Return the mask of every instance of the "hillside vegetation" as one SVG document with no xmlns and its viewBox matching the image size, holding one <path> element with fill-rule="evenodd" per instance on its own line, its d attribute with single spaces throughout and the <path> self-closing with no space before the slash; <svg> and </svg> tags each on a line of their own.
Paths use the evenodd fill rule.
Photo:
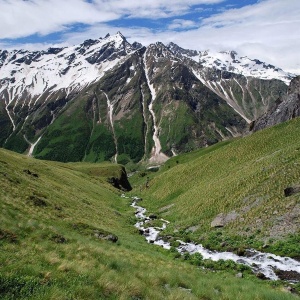
<svg viewBox="0 0 300 300">
<path fill-rule="evenodd" d="M 0 299 L 159 299 L 281 299 L 296 299 L 296 296 L 283 292 L 280 283 L 262 281 L 245 272 L 244 278 L 235 278 L 235 271 L 225 271 L 211 272 L 186 263 L 183 258 L 174 258 L 173 254 L 160 248 L 146 243 L 133 226 L 135 222 L 134 211 L 129 205 L 131 201 L 120 197 L 120 191 L 112 187 L 106 180 L 121 173 L 121 166 L 106 163 L 97 165 L 77 163 L 67 164 L 44 161 L 40 161 L 4 150 L 0 150 L 0 200 L 1 214 L 0 237 Z M 159 185 L 155 180 L 150 188 L 155 192 L 154 196 L 158 199 Z M 176 201 L 176 196 L 167 201 Z M 174 220 L 177 215 L 174 211 Z"/>
<path fill-rule="evenodd" d="M 300 118 L 251 135 L 244 138 L 223 142 L 201 150 L 171 158 L 157 173 L 149 172 L 136 174 L 132 179 L 132 183 L 144 199 L 143 205 L 150 211 L 170 221 L 166 234 L 202 243 L 208 247 L 218 249 L 237 249 L 241 247 L 253 247 L 289 256 L 300 257 L 299 241 L 300 215 L 300 193 L 287 197 L 283 194 L 286 187 L 297 187 L 300 183 Z M 211 223 L 217 216 L 223 220 L 222 228 L 211 227 Z"/>
</svg>

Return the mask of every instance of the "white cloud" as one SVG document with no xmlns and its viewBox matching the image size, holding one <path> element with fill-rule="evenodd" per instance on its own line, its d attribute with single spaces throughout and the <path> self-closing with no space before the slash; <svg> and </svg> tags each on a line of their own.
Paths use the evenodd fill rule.
<svg viewBox="0 0 300 300">
<path fill-rule="evenodd" d="M 44 35 L 50 33 L 65 30 L 67 25 L 78 23 L 92 24 L 96 22 L 103 22 L 115 19 L 120 16 L 112 11 L 99 10 L 95 9 L 95 5 L 81 0 L 31 0 L 27 1 L 13 0 L 0 0 L 0 38 L 14 38 L 28 36 L 36 33 Z"/>
<path fill-rule="evenodd" d="M 262 0 L 255 4 L 236 9 L 231 9 L 201 20 L 199 28 L 191 28 L 187 29 L 188 25 L 192 26 L 194 21 L 178 19 L 169 24 L 167 29 L 154 30 L 143 27 L 114 27 L 101 23 L 94 24 L 83 32 L 67 33 L 63 35 L 63 44 L 77 44 L 89 38 L 99 38 L 109 32 L 113 34 L 120 30 L 130 42 L 138 41 L 145 45 L 158 41 L 167 43 L 172 41 L 185 48 L 201 50 L 209 49 L 220 50 L 235 50 L 240 54 L 259 59 L 288 71 L 300 74 L 300 0 Z M 141 10 L 147 8 L 149 13 L 157 9 L 161 12 L 165 11 L 163 5 L 171 11 L 173 1 L 157 0 L 144 0 L 142 4 L 136 4 L 136 1 L 124 0 L 113 0 L 108 2 L 117 6 L 116 15 L 127 4 L 132 17 Z M 95 0 L 93 4 L 97 12 L 103 0 Z M 202 1 L 186 1 L 181 6 L 186 7 Z M 186 30 L 174 31 L 184 26 L 184 21 L 190 21 L 186 25 Z M 174 8 L 182 2 L 174 0 Z M 56 0 L 47 0 L 51 3 Z M 1 19 L 1 8 L 0 10 L 0 23 Z M 72 0 L 58 1 L 65 2 Z M 168 2 L 172 3 L 167 6 Z"/>
<path fill-rule="evenodd" d="M 68 26 L 76 23 L 93 24 L 119 19 L 124 16 L 129 17 L 154 19 L 182 15 L 190 11 L 192 5 L 220 3 L 226 0 L 187 0 L 182 3 L 182 0 L 145 0 L 141 1 L 123 0 L 95 0 L 88 2 L 84 0 L 29 0 L 25 1 L 21 0 L 0 0 L 0 39 L 23 37 L 34 34 L 39 34 L 44 35 L 55 32 L 66 30 Z"/>
<path fill-rule="evenodd" d="M 123 0 L 112 0 L 108 1 L 102 0 L 94 0 L 101 8 L 104 5 L 114 11 L 132 18 L 144 18 L 155 19 L 183 15 L 190 11 L 192 6 L 199 5 L 218 4 L 227 0 L 171 0 L 145 0 L 141 1 Z"/>
<path fill-rule="evenodd" d="M 167 27 L 170 29 L 188 29 L 197 27 L 197 23 L 191 20 L 180 19 L 176 19 L 172 21 L 172 23 Z"/>
</svg>

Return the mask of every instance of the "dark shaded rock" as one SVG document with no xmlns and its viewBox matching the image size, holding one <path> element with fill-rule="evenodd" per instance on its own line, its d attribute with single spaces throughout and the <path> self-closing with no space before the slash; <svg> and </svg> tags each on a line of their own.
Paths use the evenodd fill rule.
<svg viewBox="0 0 300 300">
<path fill-rule="evenodd" d="M 137 42 L 133 42 L 132 46 L 134 50 L 135 49 L 136 50 L 142 48 L 143 46 L 141 43 Z"/>
<path fill-rule="evenodd" d="M 29 175 L 31 175 L 32 174 L 30 170 L 26 169 L 27 170 L 23 170 L 23 172 Z"/>
<path fill-rule="evenodd" d="M 34 195 L 33 195 L 29 197 L 29 199 L 35 206 L 44 207 L 48 206 L 47 202 L 43 199 Z"/>
<path fill-rule="evenodd" d="M 124 167 L 122 167 L 121 170 L 119 177 L 111 177 L 107 179 L 108 182 L 116 188 L 125 191 L 130 191 L 132 188 L 128 180 L 126 171 Z"/>
<path fill-rule="evenodd" d="M 263 280 L 267 279 L 265 275 L 262 273 L 260 272 L 256 274 L 256 277 Z"/>
<path fill-rule="evenodd" d="M 287 292 L 294 294 L 300 294 L 296 292 L 298 291 L 294 288 L 290 286 L 286 286 L 285 288 L 284 286 L 284 290 Z"/>
<path fill-rule="evenodd" d="M 150 213 L 149 218 L 153 220 L 153 219 L 157 219 L 157 215 L 153 214 L 151 214 Z"/>
<path fill-rule="evenodd" d="M 268 111 L 259 118 L 255 120 L 253 124 L 250 124 L 250 131 L 257 131 L 267 127 L 270 127 L 275 125 L 292 119 L 300 116 L 300 76 L 296 76 L 291 82 L 287 94 L 280 97 Z"/>
<path fill-rule="evenodd" d="M 114 243 L 116 243 L 118 241 L 118 237 L 116 235 L 110 234 L 108 236 L 107 235 L 105 239 L 110 241 Z"/>
<path fill-rule="evenodd" d="M 285 197 L 291 196 L 295 194 L 300 192 L 300 186 L 296 186 L 292 187 L 286 187 L 288 188 L 284 189 L 284 193 Z"/>
<path fill-rule="evenodd" d="M 222 247 L 225 247 L 229 244 L 227 242 L 223 242 L 219 245 Z"/>
<path fill-rule="evenodd" d="M 282 280 L 286 280 L 296 282 L 300 282 L 300 273 L 299 273 L 295 271 L 285 271 L 276 269 L 275 272 L 276 275 Z"/>
<path fill-rule="evenodd" d="M 237 255 L 240 256 L 244 256 L 245 254 L 245 249 L 243 248 L 238 248 L 237 251 Z"/>
<path fill-rule="evenodd" d="M 96 238 L 110 241 L 114 243 L 118 241 L 118 237 L 117 236 L 113 234 L 100 229 L 95 229 L 94 231 L 93 229 L 93 234 Z M 89 226 L 88 230 L 85 232 L 88 233 L 91 228 L 93 227 Z"/>
<path fill-rule="evenodd" d="M 23 171 L 23 172 L 36 178 L 40 177 L 39 176 L 38 174 L 34 173 L 27 169 L 26 169 L 24 170 Z"/>
<path fill-rule="evenodd" d="M 51 238 L 52 241 L 56 243 L 65 243 L 68 241 L 65 239 L 66 238 L 61 235 L 55 234 L 57 235 L 53 235 Z"/>
<path fill-rule="evenodd" d="M 50 48 L 44 53 L 47 54 L 57 54 L 63 50 L 63 48 Z"/>
<path fill-rule="evenodd" d="M 0 229 L 0 241 L 6 241 L 10 243 L 16 243 L 17 241 L 17 235 L 14 233 L 10 231 L 6 230 Z"/>
</svg>

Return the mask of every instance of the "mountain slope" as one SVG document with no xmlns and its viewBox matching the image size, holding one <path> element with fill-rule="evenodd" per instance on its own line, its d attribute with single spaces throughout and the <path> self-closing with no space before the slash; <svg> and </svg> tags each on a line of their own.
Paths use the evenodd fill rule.
<svg viewBox="0 0 300 300">
<path fill-rule="evenodd" d="M 290 84 L 287 95 L 284 95 L 276 101 L 272 107 L 265 113 L 259 118 L 253 122 L 252 126 L 252 130 L 255 131 L 268 127 L 270 127 L 283 122 L 287 121 L 300 116 L 300 76 L 293 78 Z"/>
<path fill-rule="evenodd" d="M 235 277 L 234 271 L 209 272 L 188 264 L 182 259 L 176 259 L 169 253 L 146 243 L 133 226 L 135 222 L 134 212 L 128 200 L 120 197 L 120 192 L 106 182 L 107 176 L 113 176 L 120 167 L 106 163 L 102 164 L 71 163 L 67 164 L 36 160 L 0 148 L 0 203 L 1 211 L 0 244 L 1 248 L 0 257 L 1 268 L 0 281 L 1 299 L 131 299 L 135 298 L 146 299 L 221 299 L 236 299 L 242 295 L 243 299 L 297 299 L 293 296 L 245 272 L 243 280 Z"/>
<path fill-rule="evenodd" d="M 151 212 L 170 221 L 166 235 L 178 235 L 178 239 L 188 238 L 213 248 L 222 249 L 240 248 L 242 243 L 246 247 L 262 248 L 265 243 L 267 249 L 286 255 L 300 256 L 299 247 L 300 194 L 296 193 L 288 197 L 284 192 L 285 188 L 299 186 L 300 158 L 299 150 L 300 144 L 299 130 L 300 118 L 296 119 L 230 142 L 224 142 L 201 150 L 178 156 L 169 160 L 158 173 L 148 172 L 143 178 L 137 174 L 135 185 L 142 190 L 141 196 L 144 200 L 144 206 Z M 219 229 L 211 226 L 213 221 L 218 219 L 223 228 Z"/>
<path fill-rule="evenodd" d="M 211 55 L 203 57 L 200 52 L 183 49 L 174 44 L 166 45 L 158 43 L 143 47 L 137 43 L 131 44 L 119 33 L 95 40 L 88 40 L 81 44 L 73 47 L 49 49 L 41 52 L 15 51 L 1 51 L 0 56 L 0 120 L 1 124 L 0 145 L 8 149 L 46 159 L 65 161 L 101 161 L 106 160 L 117 161 L 121 163 L 145 161 L 152 163 L 159 163 L 178 153 L 185 152 L 215 143 L 221 140 L 240 135 L 246 130 L 249 123 L 263 114 L 287 89 L 286 83 L 292 75 L 255 60 L 248 62 L 249 58 L 240 58 L 235 54 L 215 54 L 216 59 L 223 60 L 224 64 L 217 65 Z"/>
</svg>

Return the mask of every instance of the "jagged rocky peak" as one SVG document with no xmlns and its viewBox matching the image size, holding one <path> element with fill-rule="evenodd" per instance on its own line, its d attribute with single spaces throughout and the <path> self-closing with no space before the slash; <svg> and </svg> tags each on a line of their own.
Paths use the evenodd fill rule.
<svg viewBox="0 0 300 300">
<path fill-rule="evenodd" d="M 182 48 L 176 44 L 172 42 L 167 45 L 168 49 L 172 51 L 175 55 L 181 57 L 185 56 L 190 57 L 194 57 L 199 56 L 199 52 L 195 50 L 191 50 Z"/>
<path fill-rule="evenodd" d="M 21 152 L 31 149 L 29 153 L 47 159 L 61 159 L 57 153 L 72 161 L 81 160 L 85 157 L 89 161 L 98 161 L 110 159 L 124 163 L 131 160 L 135 162 L 155 157 L 161 158 L 163 153 L 170 156 L 211 144 L 228 137 L 240 135 L 246 127 L 246 121 L 256 119 L 271 106 L 281 93 L 286 94 L 287 87 L 283 82 L 276 80 L 261 80 L 258 73 L 258 78 L 241 76 L 249 73 L 249 68 L 235 51 L 222 52 L 200 51 L 184 49 L 173 43 L 166 45 L 160 42 L 144 47 L 139 43 L 130 44 L 122 34 L 118 33 L 95 39 L 88 39 L 78 45 L 32 52 L 23 50 L 0 51 L 0 96 L 2 100 L 0 112 L 0 145 Z M 77 132 L 80 136 L 75 151 L 59 143 L 52 147 L 52 137 L 58 135 L 66 140 Z M 84 121 L 80 121 L 76 130 L 68 124 L 70 117 L 75 111 Z M 58 124 L 65 124 L 61 130 L 56 131 Z M 275 71 L 275 69 L 262 69 L 262 78 L 267 70 Z M 252 64 L 263 66 L 257 59 Z M 224 62 L 226 71 L 222 69 Z"/>
<path fill-rule="evenodd" d="M 147 49 L 147 55 L 151 55 L 157 58 L 164 58 L 162 57 L 169 58 L 174 57 L 174 54 L 161 42 L 157 42 L 153 44 L 150 44 Z"/>
<path fill-rule="evenodd" d="M 133 50 L 134 49 L 136 49 L 137 50 L 142 48 L 144 46 L 140 43 L 135 41 L 135 42 L 132 43 Z"/>
<path fill-rule="evenodd" d="M 63 89 L 67 90 L 67 94 L 73 91 L 77 91 L 99 79 L 109 70 L 113 68 L 118 63 L 136 50 L 125 38 L 120 32 L 114 35 L 107 35 L 106 37 L 97 39 L 89 39 L 78 45 L 61 48 L 50 48 L 45 51 L 36 51 L 32 52 L 25 50 L 1 51 L 0 56 L 1 78 L 0 95 L 2 92 L 7 96 L 6 102 L 10 103 L 16 100 L 28 98 L 30 105 L 36 102 L 29 99 L 39 96 L 45 93 L 51 93 Z M 4 91 L 10 90 L 9 96 Z M 30 64 L 30 70 L 27 69 Z"/>
</svg>

